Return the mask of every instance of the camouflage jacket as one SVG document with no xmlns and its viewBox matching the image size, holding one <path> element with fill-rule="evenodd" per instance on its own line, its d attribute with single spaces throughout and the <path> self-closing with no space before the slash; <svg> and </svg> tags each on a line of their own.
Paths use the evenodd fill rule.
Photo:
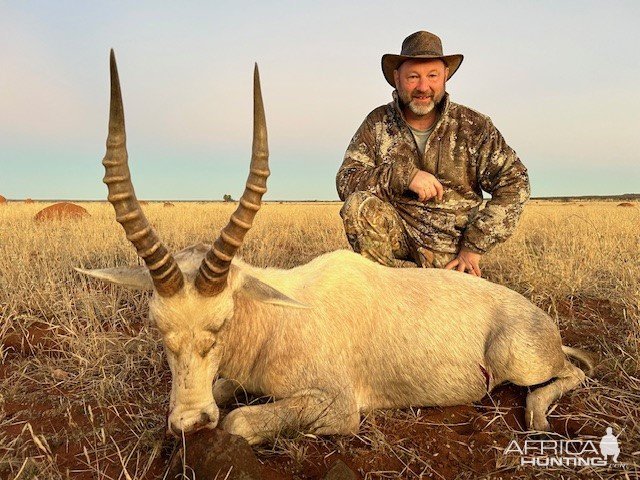
<svg viewBox="0 0 640 480">
<path fill-rule="evenodd" d="M 351 140 L 336 178 L 339 197 L 344 200 L 355 191 L 367 191 L 392 204 L 401 216 L 407 232 L 416 246 L 454 254 L 462 245 L 479 253 L 484 253 L 510 236 L 514 229 L 530 192 L 527 170 L 494 126 L 489 118 L 467 107 L 451 102 L 447 93 L 440 105 L 437 122 L 430 136 L 423 157 L 419 153 L 413 136 L 402 114 L 394 91 L 394 101 L 373 110 L 366 118 Z M 442 183 L 444 190 L 443 200 L 431 199 L 424 204 L 407 188 L 419 169 L 431 173 Z M 493 196 L 480 211 L 483 200 L 482 189 Z"/>
</svg>

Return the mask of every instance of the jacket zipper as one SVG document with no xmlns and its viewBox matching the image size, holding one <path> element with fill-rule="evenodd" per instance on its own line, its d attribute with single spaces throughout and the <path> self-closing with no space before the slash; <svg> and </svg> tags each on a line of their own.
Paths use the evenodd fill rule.
<svg viewBox="0 0 640 480">
<path fill-rule="evenodd" d="M 420 158 L 420 152 L 417 145 L 417 142 L 411 131 L 402 111 L 398 107 L 397 101 L 394 101 L 394 107 L 399 114 L 406 127 L 409 131 L 410 136 L 413 138 L 415 148 L 418 158 Z M 437 155 L 436 159 L 435 170 L 435 175 L 438 174 L 441 152 L 442 139 L 442 135 L 440 134 L 436 139 L 438 143 Z M 433 130 L 432 135 L 438 130 L 438 128 L 442 122 L 448 109 L 448 102 L 450 101 L 447 95 L 447 108 L 444 109 L 441 114 L 437 120 Z M 428 149 L 428 145 L 429 141 L 427 141 L 427 145 L 425 145 L 425 150 L 422 155 L 422 159 L 421 166 L 426 166 L 426 156 Z"/>
<path fill-rule="evenodd" d="M 435 168 L 435 174 L 438 175 L 439 171 L 439 165 L 441 156 L 442 138 L 443 137 L 439 136 L 437 138 L 438 143 L 437 156 Z"/>
</svg>

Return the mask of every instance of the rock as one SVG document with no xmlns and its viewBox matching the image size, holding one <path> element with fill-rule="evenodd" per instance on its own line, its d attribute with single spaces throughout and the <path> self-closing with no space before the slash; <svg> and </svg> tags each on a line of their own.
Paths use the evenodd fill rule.
<svg viewBox="0 0 640 480">
<path fill-rule="evenodd" d="M 75 219 L 77 219 L 90 216 L 87 210 L 75 204 L 67 202 L 61 202 L 49 206 L 39 211 L 34 218 L 39 221 L 46 220 Z"/>
<path fill-rule="evenodd" d="M 214 479 L 239 480 L 261 480 L 260 465 L 253 451 L 244 438 L 230 434 L 220 429 L 210 430 L 206 429 L 189 435 L 185 439 L 185 444 L 175 451 L 170 462 L 168 473 L 164 478 L 180 478 L 186 480 Z"/>
<path fill-rule="evenodd" d="M 174 207 L 174 204 L 170 202 L 164 202 L 164 207 Z"/>
<path fill-rule="evenodd" d="M 337 460 L 334 464 L 332 468 L 328 471 L 323 480 L 354 480 L 358 479 L 358 475 L 352 470 L 341 460 Z"/>
<path fill-rule="evenodd" d="M 66 380 L 71 376 L 66 371 L 57 368 L 52 371 L 52 375 L 55 379 L 60 380 Z"/>
<path fill-rule="evenodd" d="M 632 203 L 628 202 L 624 202 L 620 203 L 616 206 L 623 207 L 632 207 L 636 206 Z"/>
</svg>

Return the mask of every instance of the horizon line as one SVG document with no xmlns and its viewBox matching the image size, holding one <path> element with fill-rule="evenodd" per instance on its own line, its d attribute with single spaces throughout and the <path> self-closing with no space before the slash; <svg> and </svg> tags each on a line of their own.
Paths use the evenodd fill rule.
<svg viewBox="0 0 640 480">
<path fill-rule="evenodd" d="M 555 196 L 532 196 L 529 200 L 545 200 L 568 199 L 622 199 L 635 198 L 640 199 L 640 193 L 623 193 L 625 194 L 597 195 L 577 195 Z M 108 202 L 108 199 L 68 199 L 62 198 L 54 199 L 48 198 L 44 199 L 28 197 L 24 198 L 9 198 L 3 197 L 8 202 L 22 202 L 29 200 L 36 202 L 73 202 L 82 203 L 80 202 L 93 203 Z M 174 199 L 136 199 L 140 202 L 158 202 L 193 203 L 237 203 L 238 199 L 232 199 L 231 201 L 202 199 L 184 199 L 180 200 Z M 338 199 L 314 199 L 310 200 L 294 199 L 292 200 L 276 199 L 262 201 L 261 203 L 315 203 L 319 202 L 332 203 L 343 203 L 343 201 Z M 484 197 L 485 201 L 491 198 Z"/>
</svg>

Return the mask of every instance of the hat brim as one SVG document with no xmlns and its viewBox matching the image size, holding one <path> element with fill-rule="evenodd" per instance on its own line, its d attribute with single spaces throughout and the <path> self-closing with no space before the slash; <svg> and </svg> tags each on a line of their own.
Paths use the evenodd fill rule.
<svg viewBox="0 0 640 480">
<path fill-rule="evenodd" d="M 385 54 L 382 58 L 381 63 L 384 76 L 388 83 L 394 88 L 396 88 L 394 78 L 393 72 L 398 68 L 400 64 L 407 60 L 417 60 L 422 59 L 426 60 L 431 59 L 442 59 L 449 68 L 449 73 L 447 80 L 451 78 L 457 70 L 462 62 L 464 57 L 460 54 L 441 56 L 424 55 L 410 56 L 391 54 Z"/>
</svg>

